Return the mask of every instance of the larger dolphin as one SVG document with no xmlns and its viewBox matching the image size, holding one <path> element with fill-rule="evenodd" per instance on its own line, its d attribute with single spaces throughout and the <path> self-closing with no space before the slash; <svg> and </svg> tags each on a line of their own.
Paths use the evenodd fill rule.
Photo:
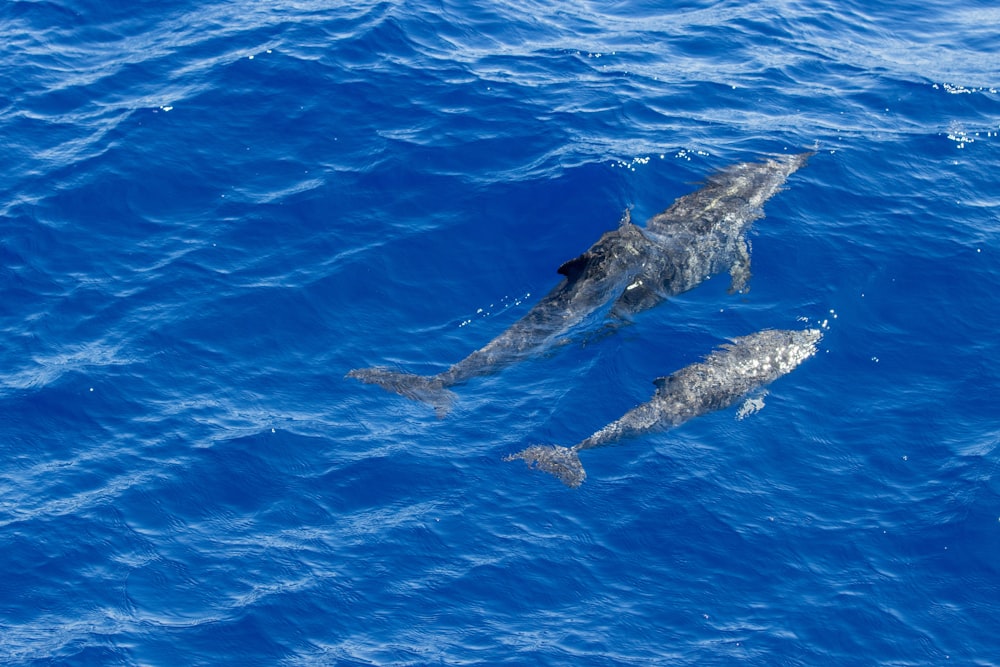
<svg viewBox="0 0 1000 667">
<path fill-rule="evenodd" d="M 455 398 L 449 387 L 492 372 L 516 362 L 561 338 L 595 312 L 610 305 L 610 314 L 621 319 L 652 307 L 665 299 L 689 290 L 715 274 L 728 270 L 732 277 L 731 291 L 746 290 L 751 272 L 747 233 L 753 221 L 763 216 L 763 204 L 781 188 L 788 176 L 803 165 L 811 153 L 775 156 L 760 162 L 737 163 L 709 177 L 701 188 L 676 200 L 669 208 L 649 219 L 644 230 L 632 223 L 627 211 L 617 229 L 605 233 L 588 251 L 558 268 L 565 279 L 501 335 L 440 374 L 425 376 L 378 368 L 353 369 L 348 376 L 433 405 L 440 417 L 448 412 Z"/>
<path fill-rule="evenodd" d="M 822 333 L 816 328 L 798 331 L 768 330 L 733 339 L 732 343 L 714 351 L 701 362 L 690 365 L 668 376 L 654 380 L 657 388 L 653 397 L 572 447 L 536 445 L 506 457 L 506 461 L 522 459 L 531 467 L 550 472 L 570 487 L 577 487 L 587 478 L 577 452 L 651 432 L 661 431 L 680 425 L 695 417 L 730 406 L 746 394 L 788 373 L 814 354 Z"/>
</svg>

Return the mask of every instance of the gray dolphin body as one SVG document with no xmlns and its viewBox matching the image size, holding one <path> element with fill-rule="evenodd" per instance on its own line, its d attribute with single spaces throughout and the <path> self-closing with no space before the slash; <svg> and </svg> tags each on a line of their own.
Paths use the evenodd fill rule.
<svg viewBox="0 0 1000 667">
<path fill-rule="evenodd" d="M 821 335 L 820 330 L 809 329 L 801 331 L 766 330 L 736 339 L 713 352 L 703 360 L 655 381 L 657 388 L 653 397 L 572 447 L 537 445 L 506 457 L 506 461 L 522 459 L 531 467 L 549 472 L 571 487 L 577 487 L 587 478 L 577 452 L 647 433 L 666 430 L 701 415 L 730 406 L 748 393 L 788 373 L 814 354 Z"/>
<path fill-rule="evenodd" d="M 801 167 L 812 153 L 777 156 L 760 162 L 735 164 L 709 177 L 701 188 L 676 200 L 669 208 L 648 220 L 644 230 L 631 222 L 627 211 L 618 228 L 605 233 L 586 253 L 562 265 L 557 271 L 566 278 L 519 320 L 492 341 L 438 375 L 425 376 L 378 368 L 354 369 L 347 376 L 435 406 L 438 416 L 445 416 L 454 401 L 454 394 L 447 388 L 506 367 L 560 339 L 595 312 L 610 305 L 610 314 L 621 319 L 652 307 L 670 297 L 688 291 L 711 276 L 728 270 L 732 277 L 732 291 L 746 290 L 751 271 L 747 233 L 752 222 L 763 216 L 763 204 L 781 189 L 788 176 Z"/>
</svg>

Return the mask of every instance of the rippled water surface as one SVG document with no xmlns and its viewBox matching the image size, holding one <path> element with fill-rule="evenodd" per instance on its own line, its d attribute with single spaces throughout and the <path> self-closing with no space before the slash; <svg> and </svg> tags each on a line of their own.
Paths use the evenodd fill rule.
<svg viewBox="0 0 1000 667">
<path fill-rule="evenodd" d="M 989 2 L 864 4 L 848 2 L 509 3 L 256 1 L 152 2 L 8 0 L 0 9 L 5 65 L 0 71 L 0 187 L 0 659 L 10 665 L 299 665 L 1000 664 L 1000 467 L 998 412 L 1000 329 L 1000 12 Z M 753 226 L 751 291 L 732 295 L 721 275 L 607 333 L 601 323 L 531 359 L 461 386 L 451 415 L 344 377 L 352 368 L 381 365 L 423 373 L 438 373 L 505 330 L 562 279 L 555 270 L 613 228 L 626 207 L 640 224 L 726 165 L 815 149 Z M 766 327 L 824 329 L 819 354 L 748 403 L 585 455 L 588 478 L 578 490 L 502 458 L 533 443 L 574 444 L 652 395 L 652 380 L 694 362 L 727 339 Z"/>
</svg>

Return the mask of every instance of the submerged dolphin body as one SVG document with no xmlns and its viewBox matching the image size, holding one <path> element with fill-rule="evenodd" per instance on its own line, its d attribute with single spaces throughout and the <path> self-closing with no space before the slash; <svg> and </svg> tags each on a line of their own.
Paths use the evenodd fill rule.
<svg viewBox="0 0 1000 667">
<path fill-rule="evenodd" d="M 731 343 L 714 351 L 703 360 L 655 381 L 657 389 L 653 397 L 572 447 L 537 445 L 506 457 L 506 462 L 521 458 L 531 467 L 549 472 L 571 487 L 577 487 L 587 478 L 577 452 L 646 433 L 666 430 L 701 415 L 730 406 L 748 393 L 788 373 L 814 354 L 821 335 L 820 330 L 808 329 L 803 331 L 767 330 L 734 339 Z"/>
<path fill-rule="evenodd" d="M 650 308 L 668 298 L 691 289 L 713 275 L 728 270 L 732 277 L 731 291 L 746 290 L 750 274 L 749 243 L 746 236 L 752 222 L 763 216 L 762 205 L 778 191 L 790 175 L 802 166 L 811 153 L 776 156 L 761 162 L 735 164 L 709 177 L 701 188 L 676 200 L 669 208 L 648 220 L 644 230 L 632 223 L 627 210 L 618 228 L 605 233 L 588 251 L 558 268 L 565 279 L 544 297 L 525 316 L 492 341 L 438 375 L 425 376 L 378 368 L 354 369 L 346 375 L 434 406 L 439 417 L 448 413 L 455 396 L 448 388 L 514 363 L 560 339 L 595 312 L 610 305 L 610 314 L 621 319 Z"/>
</svg>

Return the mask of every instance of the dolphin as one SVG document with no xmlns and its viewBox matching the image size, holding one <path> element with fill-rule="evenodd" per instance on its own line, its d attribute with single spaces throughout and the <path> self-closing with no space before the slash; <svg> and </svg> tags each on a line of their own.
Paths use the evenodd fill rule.
<svg viewBox="0 0 1000 667">
<path fill-rule="evenodd" d="M 653 382 L 657 388 L 652 398 L 572 447 L 536 445 L 506 457 L 505 461 L 523 459 L 530 468 L 535 468 L 551 473 L 569 487 L 579 487 L 586 477 L 578 452 L 648 433 L 668 430 L 701 415 L 731 406 L 748 393 L 790 372 L 815 353 L 822 333 L 817 329 L 795 330 L 765 330 L 738 338 L 714 351 L 703 360 Z"/>
<path fill-rule="evenodd" d="M 610 305 L 609 315 L 621 321 L 652 307 L 670 297 L 688 291 L 711 276 L 728 270 L 732 277 L 731 292 L 747 290 L 750 273 L 750 249 L 747 234 L 753 221 L 763 217 L 763 204 L 781 189 L 788 176 L 803 166 L 812 152 L 774 156 L 759 162 L 738 163 L 710 176 L 701 188 L 676 200 L 670 207 L 648 220 L 644 229 L 632 223 L 627 210 L 616 229 L 604 233 L 596 243 L 583 254 L 563 264 L 557 271 L 565 278 L 518 321 L 493 340 L 439 374 L 427 376 L 396 371 L 381 367 L 350 370 L 347 376 L 432 405 L 440 418 L 446 415 L 456 398 L 450 387 L 511 365 L 563 338 L 595 312 Z"/>
</svg>

